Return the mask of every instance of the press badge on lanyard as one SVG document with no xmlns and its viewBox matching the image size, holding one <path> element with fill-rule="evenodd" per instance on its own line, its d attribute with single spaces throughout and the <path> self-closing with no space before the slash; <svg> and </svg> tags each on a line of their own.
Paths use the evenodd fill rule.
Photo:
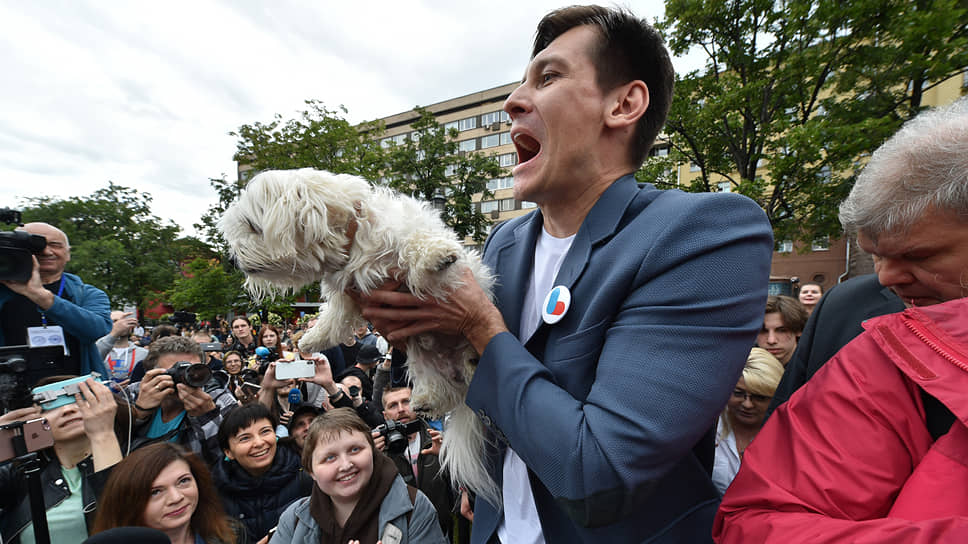
<svg viewBox="0 0 968 544">
<path fill-rule="evenodd" d="M 65 334 L 61 326 L 57 325 L 47 325 L 46 312 L 37 307 L 41 316 L 42 326 L 38 327 L 28 327 L 27 330 L 28 343 L 30 347 L 62 346 L 64 352 L 64 356 L 71 356 L 66 343 Z M 57 295 L 59 298 L 63 291 L 65 281 L 62 275 Z"/>
</svg>

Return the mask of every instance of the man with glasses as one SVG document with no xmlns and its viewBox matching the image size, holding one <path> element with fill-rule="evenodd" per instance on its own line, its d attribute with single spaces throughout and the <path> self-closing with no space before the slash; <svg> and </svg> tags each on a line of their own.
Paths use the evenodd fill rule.
<svg viewBox="0 0 968 544">
<path fill-rule="evenodd" d="M 83 375 L 95 371 L 104 375 L 108 374 L 96 346 L 97 340 L 109 333 L 112 327 L 109 299 L 103 291 L 85 283 L 77 276 L 64 271 L 71 257 L 70 247 L 66 233 L 48 223 L 34 222 L 17 229 L 46 238 L 47 244 L 41 253 L 35 256 L 32 277 L 25 282 L 0 281 L 0 346 L 29 345 L 33 346 L 60 345 L 64 347 L 64 365 L 61 373 Z"/>
</svg>

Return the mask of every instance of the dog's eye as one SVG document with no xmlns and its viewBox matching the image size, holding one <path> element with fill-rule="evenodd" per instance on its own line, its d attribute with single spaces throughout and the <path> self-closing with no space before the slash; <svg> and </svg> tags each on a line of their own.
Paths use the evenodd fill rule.
<svg viewBox="0 0 968 544">
<path fill-rule="evenodd" d="M 251 231 L 258 235 L 262 236 L 262 231 L 248 218 L 245 219 L 245 220 Z"/>
</svg>

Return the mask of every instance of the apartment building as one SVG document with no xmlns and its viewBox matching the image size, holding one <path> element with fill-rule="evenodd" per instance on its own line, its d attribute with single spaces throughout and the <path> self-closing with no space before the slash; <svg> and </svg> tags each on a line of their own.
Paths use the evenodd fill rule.
<svg viewBox="0 0 968 544">
<path fill-rule="evenodd" d="M 502 167 L 506 168 L 505 175 L 490 182 L 489 187 L 494 195 L 486 200 L 478 200 L 479 209 L 495 223 L 527 213 L 535 207 L 534 203 L 515 200 L 512 193 L 513 179 L 509 173 L 518 160 L 510 138 L 510 119 L 502 109 L 505 100 L 519 83 L 514 82 L 426 106 L 446 128 L 455 128 L 458 132 L 459 150 L 465 152 L 480 152 L 497 156 Z M 794 294 L 800 283 L 818 282 L 826 289 L 849 277 L 870 272 L 862 262 L 858 263 L 852 258 L 850 245 L 846 239 L 816 240 L 807 247 L 789 240 L 778 240 L 772 263 L 770 293 L 775 294 Z M 947 104 L 968 93 L 968 74 L 962 74 L 925 91 L 924 103 L 930 105 Z M 409 124 L 417 120 L 417 116 L 412 110 L 380 119 L 387 129 L 381 137 L 383 141 L 402 143 L 412 131 Z M 698 169 L 691 164 L 679 164 L 676 176 L 684 185 L 699 176 Z M 661 135 L 651 154 L 659 156 L 667 155 L 669 150 Z M 730 191 L 730 184 L 724 179 L 713 182 L 720 191 Z"/>
</svg>

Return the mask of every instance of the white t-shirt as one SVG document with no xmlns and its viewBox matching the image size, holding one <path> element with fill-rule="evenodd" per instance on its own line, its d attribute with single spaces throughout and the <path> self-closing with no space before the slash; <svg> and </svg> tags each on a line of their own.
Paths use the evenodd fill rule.
<svg viewBox="0 0 968 544">
<path fill-rule="evenodd" d="M 508 448 L 503 465 L 503 517 L 496 533 L 503 544 L 541 544 L 545 543 L 529 480 L 527 467 L 523 461 L 512 449 Z M 574 235 L 566 238 L 555 238 L 543 230 L 536 244 L 533 271 L 525 296 L 521 317 L 520 340 L 525 344 L 541 324 L 542 305 L 547 294 L 554 286 L 554 280 L 574 239 Z"/>
<path fill-rule="evenodd" d="M 721 416 L 717 425 L 716 438 L 716 445 L 712 478 L 713 483 L 722 496 L 737 474 L 740 467 L 741 461 L 736 442 L 734 433 L 732 429 L 726 435 L 721 437 L 723 430 L 723 416 Z"/>
</svg>

